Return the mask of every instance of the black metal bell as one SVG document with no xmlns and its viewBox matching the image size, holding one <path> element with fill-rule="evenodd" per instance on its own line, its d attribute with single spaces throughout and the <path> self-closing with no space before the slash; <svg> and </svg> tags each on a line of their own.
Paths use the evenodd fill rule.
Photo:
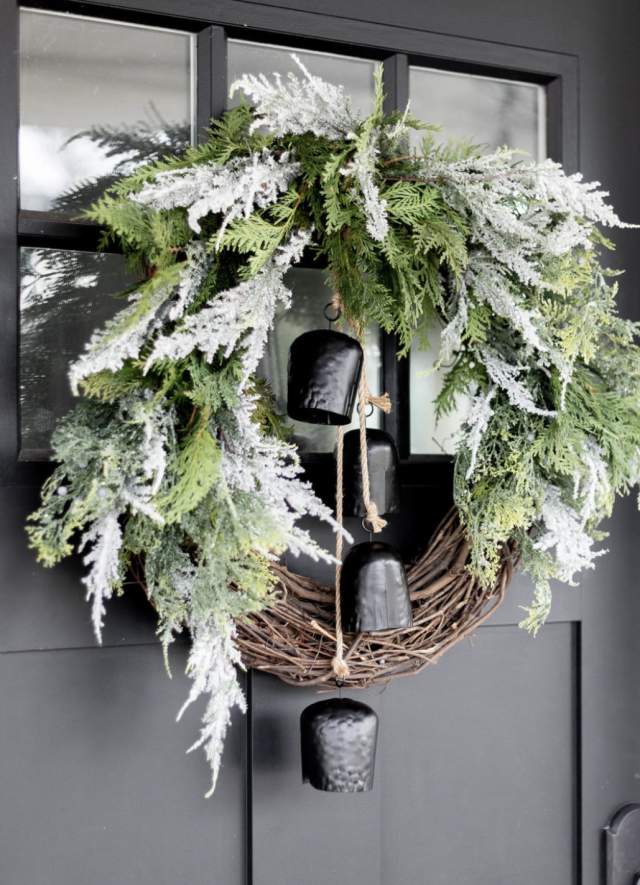
<svg viewBox="0 0 640 885">
<path fill-rule="evenodd" d="M 371 708 L 360 702 L 347 698 L 333 698 L 314 703 L 301 713 L 301 742 L 303 783 L 310 783 L 315 789 L 333 792 L 362 792 L 371 790 L 373 782 L 378 723 L 377 715 Z"/>
<path fill-rule="evenodd" d="M 394 513 L 400 511 L 400 465 L 398 452 L 394 441 L 390 434 L 378 429 L 367 429 L 366 433 L 370 491 L 370 499 L 376 503 L 379 514 Z M 364 517 L 366 513 L 363 496 L 362 468 L 360 454 L 360 430 L 353 430 L 344 435 L 344 487 L 343 512 L 344 516 Z"/>
<path fill-rule="evenodd" d="M 288 364 L 288 394 L 287 411 L 290 418 L 314 424 L 345 425 L 351 421 L 363 360 L 362 348 L 357 340 L 345 334 L 330 330 L 314 330 L 302 334 L 291 345 Z"/>
<path fill-rule="evenodd" d="M 390 545 L 380 542 L 360 543 L 351 548 L 343 561 L 341 575 L 341 609 L 343 629 L 347 632 L 367 632 L 406 628 L 412 626 L 412 615 L 410 595 L 405 568 L 400 554 Z"/>
</svg>

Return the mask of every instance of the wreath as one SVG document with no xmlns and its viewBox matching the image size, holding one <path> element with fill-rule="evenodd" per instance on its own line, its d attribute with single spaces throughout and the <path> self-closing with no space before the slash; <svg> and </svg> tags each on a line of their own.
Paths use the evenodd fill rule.
<svg viewBox="0 0 640 885">
<path fill-rule="evenodd" d="M 165 657 L 175 635 L 186 628 L 192 637 L 188 666 L 193 683 L 185 707 L 202 694 L 209 695 L 200 738 L 216 778 L 231 706 L 245 707 L 234 665 L 260 666 L 294 682 L 329 682 L 336 656 L 350 670 L 354 687 L 416 670 L 432 661 L 486 616 L 487 603 L 500 601 L 516 560 L 533 579 L 536 597 L 522 625 L 535 632 L 550 610 L 549 578 L 571 583 L 581 569 L 593 567 L 601 520 L 610 514 L 615 494 L 628 492 L 640 473 L 640 350 L 633 341 L 638 326 L 617 316 L 615 274 L 600 264 L 599 250 L 613 247 L 598 226 L 624 227 L 598 189 L 550 160 L 532 164 L 505 148 L 490 153 L 467 140 L 437 146 L 433 131 L 406 112 L 384 113 L 380 71 L 372 114 L 362 120 L 341 90 L 311 75 L 293 55 L 302 74 L 284 79 L 246 76 L 233 85 L 249 98 L 212 123 L 206 143 L 143 167 L 112 186 L 84 216 L 104 226 L 104 243 L 116 243 L 141 279 L 123 295 L 124 308 L 93 337 L 70 371 L 72 388 L 84 397 L 53 434 L 56 466 L 28 532 L 46 567 L 73 553 L 78 538 L 88 570 L 85 582 L 99 639 L 107 599 L 122 591 L 129 568 L 134 570 L 157 610 Z M 326 521 L 342 536 L 347 534 L 303 477 L 298 457 L 267 384 L 256 374 L 277 305 L 291 305 L 283 275 L 308 250 L 323 261 L 346 325 L 355 334 L 371 322 L 396 335 L 403 358 L 417 332 L 442 327 L 438 359 L 445 381 L 434 405 L 437 415 L 449 413 L 462 395 L 472 397 L 455 454 L 454 499 L 456 507 L 408 573 L 415 627 L 409 632 L 350 636 L 337 656 L 333 590 L 289 572 L 277 559 L 284 551 L 337 561 L 297 524 L 304 515 Z M 421 148 L 410 147 L 422 130 Z"/>
</svg>

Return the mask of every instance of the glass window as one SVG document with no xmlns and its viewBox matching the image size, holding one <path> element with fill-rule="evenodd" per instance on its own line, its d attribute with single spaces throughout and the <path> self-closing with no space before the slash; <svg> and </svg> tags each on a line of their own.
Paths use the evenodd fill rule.
<svg viewBox="0 0 640 885">
<path fill-rule="evenodd" d="M 372 60 L 363 59 L 265 44 L 260 44 L 237 40 L 228 40 L 228 82 L 230 86 L 244 74 L 265 75 L 269 77 L 275 72 L 285 77 L 290 70 L 300 77 L 299 69 L 290 56 L 293 51 L 311 73 L 333 84 L 343 86 L 345 94 L 351 96 L 353 109 L 359 109 L 365 117 L 371 112 L 374 93 L 374 75 L 379 63 Z M 228 99 L 228 106 L 232 107 L 239 103 L 241 96 L 237 92 L 232 99 Z"/>
<path fill-rule="evenodd" d="M 544 159 L 546 152 L 546 116 L 544 87 L 536 84 L 415 67 L 410 67 L 409 82 L 412 112 L 426 123 L 440 123 L 444 130 L 435 137 L 443 142 L 452 137 L 472 137 L 476 142 L 498 147 L 504 145 L 526 151 L 536 160 Z M 418 131 L 415 135 L 419 144 L 421 136 Z"/>
<path fill-rule="evenodd" d="M 125 272 L 124 258 L 118 255 L 99 254 L 28 247 L 21 250 L 20 339 L 20 374 L 21 440 L 22 450 L 47 450 L 56 421 L 73 407 L 75 399 L 71 393 L 67 377 L 68 365 L 82 353 L 92 333 L 124 306 L 123 300 L 112 297 L 135 281 Z"/>
<path fill-rule="evenodd" d="M 412 112 L 426 122 L 441 123 L 444 131 L 435 137 L 443 142 L 452 137 L 466 136 L 493 147 L 505 145 L 527 151 L 536 161 L 546 157 L 546 116 L 544 87 L 534 84 L 411 67 L 409 79 Z M 442 387 L 444 370 L 432 371 L 439 348 L 440 333 L 436 330 L 429 335 L 427 348 L 419 347 L 416 340 L 410 351 L 410 447 L 413 454 L 452 454 L 455 450 L 456 435 L 468 410 L 469 401 L 460 397 L 457 410 L 436 424 L 433 402 Z"/>
<path fill-rule="evenodd" d="M 274 328 L 269 337 L 266 352 L 259 372 L 269 379 L 276 398 L 278 412 L 285 414 L 287 406 L 287 366 L 289 349 L 295 338 L 307 331 L 328 327 L 323 315 L 325 305 L 331 300 L 332 291 L 326 282 L 324 273 L 317 269 L 293 268 L 285 275 L 285 283 L 292 292 L 292 306 L 289 310 L 281 306 L 276 317 Z M 336 440 L 336 428 L 290 421 L 287 421 L 294 429 L 294 439 L 301 453 L 333 451 Z M 380 395 L 381 367 L 380 333 L 377 327 L 370 327 L 366 334 L 367 374 L 369 387 L 374 395 Z M 367 421 L 367 426 L 380 427 L 380 412 L 376 408 Z M 353 411 L 355 419 L 345 431 L 358 427 L 356 410 Z"/>
<path fill-rule="evenodd" d="M 193 139 L 195 114 L 194 99 L 194 36 L 186 33 L 33 10 L 22 10 L 20 24 L 20 186 L 22 209 L 76 213 L 79 208 L 89 206 L 113 180 L 155 157 L 179 150 Z"/>
</svg>

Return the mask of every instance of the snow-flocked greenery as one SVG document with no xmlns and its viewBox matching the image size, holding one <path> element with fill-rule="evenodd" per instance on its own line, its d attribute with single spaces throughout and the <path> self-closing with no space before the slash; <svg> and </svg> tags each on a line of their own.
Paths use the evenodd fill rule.
<svg viewBox="0 0 640 885">
<path fill-rule="evenodd" d="M 227 112 L 202 146 L 142 168 L 108 190 L 85 215 L 103 225 L 142 276 L 119 315 L 96 334 L 70 372 L 71 382 L 86 398 L 57 429 L 53 442 L 59 465 L 44 488 L 42 504 L 29 533 L 46 566 L 71 554 L 78 540 L 90 570 L 85 582 L 99 636 L 107 599 L 120 591 L 131 559 L 143 560 L 146 585 L 158 611 L 160 636 L 166 652 L 175 634 L 187 629 L 193 642 L 188 667 L 193 682 L 188 702 L 208 694 L 201 739 L 216 779 L 231 707 L 245 705 L 236 675 L 235 619 L 273 603 L 274 579 L 268 563 L 285 550 L 330 558 L 297 523 L 305 514 L 336 523 L 303 479 L 295 450 L 281 435 L 267 386 L 255 375 L 278 304 L 290 305 L 283 274 L 308 247 L 327 263 L 330 283 L 340 292 L 347 319 L 397 333 L 403 357 L 417 332 L 438 323 L 442 329 L 439 363 L 446 379 L 435 406 L 439 415 L 451 411 L 460 395 L 473 399 L 457 450 L 454 496 L 472 546 L 472 569 L 486 583 L 493 581 L 507 542 L 517 541 L 523 567 L 534 579 L 536 598 L 524 623 L 535 631 L 550 609 L 549 578 L 572 582 L 581 569 L 593 567 L 599 522 L 610 513 L 614 497 L 637 483 L 640 461 L 640 364 L 635 325 L 617 317 L 612 273 L 600 267 L 598 251 L 611 246 L 597 227 L 622 226 L 600 191 L 551 161 L 533 164 L 504 149 L 486 154 L 467 141 L 438 148 L 428 132 L 419 155 L 407 151 L 409 129 L 427 129 L 406 112 L 383 115 L 380 79 L 372 115 L 360 120 L 339 88 L 314 77 L 298 62 L 301 74 L 273 78 L 246 76 L 233 86 L 254 101 Z"/>
</svg>

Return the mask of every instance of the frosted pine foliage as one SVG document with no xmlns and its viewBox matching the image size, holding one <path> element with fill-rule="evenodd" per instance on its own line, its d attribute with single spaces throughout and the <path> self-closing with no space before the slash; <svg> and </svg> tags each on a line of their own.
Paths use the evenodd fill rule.
<svg viewBox="0 0 640 885">
<path fill-rule="evenodd" d="M 188 752 L 203 746 L 212 771 L 212 786 L 207 796 L 212 794 L 217 781 L 226 732 L 231 721 L 231 711 L 236 705 L 242 712 L 246 712 L 246 702 L 237 678 L 236 667 L 241 666 L 240 655 L 234 643 L 235 627 L 231 618 L 218 617 L 212 624 L 195 624 L 192 628 L 192 643 L 187 666 L 187 671 L 193 681 L 188 699 L 178 714 L 178 721 L 187 707 L 203 694 L 208 696 L 200 738 Z"/>
<path fill-rule="evenodd" d="M 466 281 L 478 302 L 487 302 L 495 314 L 507 320 L 514 329 L 520 332 L 525 342 L 531 347 L 541 352 L 549 351 L 549 345 L 544 339 L 544 334 L 539 317 L 522 307 L 516 288 L 496 266 L 489 256 L 476 253 L 470 259 L 466 275 Z"/>
<path fill-rule="evenodd" d="M 251 396 L 241 392 L 239 404 L 233 413 L 228 413 L 225 428 L 222 463 L 222 475 L 228 488 L 247 492 L 260 498 L 271 517 L 279 540 L 278 546 L 296 555 L 303 553 L 316 560 L 320 558 L 333 563 L 334 558 L 319 546 L 297 523 L 304 516 L 316 517 L 331 525 L 334 531 L 340 531 L 352 543 L 352 537 L 334 521 L 331 510 L 317 498 L 310 484 L 299 477 L 302 472 L 295 447 L 274 437 L 263 436 L 257 423 L 251 419 L 256 403 Z M 269 550 L 261 550 L 265 555 L 269 555 Z"/>
<path fill-rule="evenodd" d="M 245 373 L 243 384 L 257 366 L 263 354 L 268 332 L 272 328 L 276 305 L 280 302 L 289 307 L 291 294 L 282 281 L 284 270 L 274 264 L 261 270 L 254 278 L 218 295 L 210 306 L 187 318 L 175 332 L 157 339 L 145 365 L 145 372 L 158 360 L 173 360 L 182 359 L 195 350 L 200 350 L 210 363 L 221 349 L 224 358 L 228 358 L 238 345 L 242 344 Z"/>
<path fill-rule="evenodd" d="M 305 249 L 311 242 L 313 232 L 313 228 L 303 231 L 294 229 L 288 239 L 283 243 L 279 245 L 273 257 L 275 264 L 283 268 L 288 269 L 290 265 L 300 261 Z"/>
<path fill-rule="evenodd" d="M 593 551 L 592 546 L 594 541 L 585 530 L 580 516 L 573 507 L 563 502 L 559 489 L 553 486 L 547 486 L 541 513 L 544 529 L 541 535 L 534 543 L 534 549 L 544 552 L 553 550 L 556 563 L 556 578 L 571 584 L 575 584 L 574 575 L 581 570 L 594 567 L 594 559 L 607 551 Z"/>
<path fill-rule="evenodd" d="M 562 254 L 579 247 L 591 248 L 589 224 L 579 223 L 570 217 L 558 226 L 554 220 L 560 213 L 575 215 L 587 222 L 621 227 L 625 226 L 604 201 L 607 192 L 596 191 L 597 184 L 583 184 L 580 175 L 566 176 L 560 165 L 548 159 L 542 163 L 512 166 L 513 151 L 502 149 L 491 154 L 468 157 L 452 162 L 436 158 L 423 163 L 419 171 L 425 178 L 441 182 L 443 198 L 466 219 L 470 227 L 470 240 L 484 247 L 490 255 L 506 268 L 514 272 L 524 285 L 549 286 L 540 273 L 539 254 Z"/>
<path fill-rule="evenodd" d="M 173 333 L 157 338 L 145 365 L 145 372 L 158 360 L 181 359 L 198 349 L 210 363 L 220 350 L 226 360 L 238 346 L 242 347 L 242 360 L 245 371 L 241 384 L 254 372 L 263 356 L 268 334 L 272 326 L 278 302 L 289 308 L 292 295 L 283 282 L 283 276 L 290 263 L 299 260 L 305 247 L 310 240 L 310 232 L 294 231 L 289 239 L 277 252 L 272 262 L 261 269 L 255 277 L 215 296 L 211 304 L 185 320 Z"/>
<path fill-rule="evenodd" d="M 482 351 L 482 358 L 487 371 L 493 382 L 505 391 L 512 405 L 532 414 L 553 417 L 557 413 L 553 410 L 543 409 L 536 405 L 532 392 L 519 377 L 524 372 L 528 371 L 527 366 L 513 365 L 505 361 L 494 351 L 484 347 Z"/>
<path fill-rule="evenodd" d="M 611 503 L 611 487 L 608 475 L 608 466 L 604 458 L 604 452 L 594 439 L 590 439 L 582 444 L 583 472 L 575 471 L 574 476 L 574 497 L 577 501 L 581 501 L 580 509 L 581 523 L 583 527 L 591 520 L 597 517 L 600 512 L 606 512 L 607 508 Z"/>
<path fill-rule="evenodd" d="M 256 208 L 263 209 L 275 203 L 300 171 L 299 164 L 292 162 L 288 152 L 283 152 L 276 160 L 267 147 L 247 158 L 242 157 L 233 159 L 223 166 L 211 163 L 182 170 L 158 173 L 154 182 L 147 183 L 140 192 L 131 194 L 131 200 L 152 206 L 157 210 L 170 209 L 178 207 L 187 208 L 189 225 L 197 233 L 201 232 L 200 219 L 209 214 L 222 214 L 222 219 L 216 239 L 218 246 L 228 225 L 234 220 L 242 217 L 248 218 Z"/>
<path fill-rule="evenodd" d="M 96 637 L 101 641 L 103 621 L 106 612 L 105 601 L 111 598 L 114 590 L 121 582 L 121 572 L 120 554 L 122 543 L 122 532 L 119 522 L 120 512 L 113 508 L 103 516 L 97 518 L 83 534 L 79 549 L 90 548 L 84 557 L 84 563 L 91 568 L 83 582 L 87 588 L 87 598 L 92 604 L 92 620 Z"/>
<path fill-rule="evenodd" d="M 69 376 L 72 392 L 77 395 L 80 382 L 93 374 L 106 370 L 113 372 L 121 368 L 128 359 L 134 359 L 138 357 L 143 346 L 162 326 L 168 314 L 168 303 L 173 293 L 173 287 L 161 287 L 149 295 L 140 290 L 131 297 L 129 306 L 120 312 L 114 319 L 107 321 L 103 329 L 94 333 L 86 347 L 86 352 L 70 367 Z"/>
<path fill-rule="evenodd" d="M 462 277 L 455 294 L 451 300 L 455 312 L 441 333 L 438 361 L 439 365 L 448 361 L 462 347 L 462 336 L 467 323 L 469 306 L 466 282 Z"/>
<path fill-rule="evenodd" d="M 353 176 L 358 186 L 359 198 L 366 220 L 367 230 L 373 239 L 380 242 L 384 241 L 388 233 L 389 227 L 386 211 L 387 202 L 380 198 L 379 189 L 375 181 L 377 153 L 376 148 L 377 141 L 375 137 L 370 136 L 365 146 L 357 151 L 351 163 L 341 171 L 344 176 Z"/>
<path fill-rule="evenodd" d="M 151 501 L 159 491 L 166 473 L 168 458 L 168 450 L 173 448 L 175 439 L 175 412 L 172 407 L 167 408 L 165 403 L 153 405 L 150 392 L 142 392 L 137 399 L 136 394 L 131 394 L 127 402 L 130 406 L 130 414 L 124 418 L 141 426 L 142 438 L 139 451 L 141 475 L 129 481 L 129 495 L 127 503 L 141 511 L 146 504 L 145 514 L 161 524 L 163 519 L 156 509 L 151 506 Z"/>
<path fill-rule="evenodd" d="M 195 241 L 187 248 L 187 263 L 181 274 L 181 278 L 171 304 L 167 313 L 167 320 L 174 321 L 180 319 L 198 294 L 208 272 L 213 264 L 212 258 L 208 257 L 205 244 L 200 241 Z"/>
<path fill-rule="evenodd" d="M 277 73 L 273 74 L 273 83 L 265 76 L 248 74 L 233 83 L 230 90 L 231 97 L 238 90 L 251 98 L 256 110 L 256 117 L 251 127 L 252 131 L 264 126 L 277 135 L 311 132 L 318 136 L 325 136 L 331 139 L 342 138 L 353 132 L 359 122 L 359 117 L 352 111 L 350 99 L 345 96 L 341 86 L 335 86 L 311 74 L 297 56 L 292 53 L 291 57 L 302 73 L 302 80 L 289 71 L 285 80 Z"/>
<path fill-rule="evenodd" d="M 491 403 L 497 392 L 497 387 L 493 386 L 488 392 L 479 392 L 472 402 L 469 413 L 465 422 L 466 427 L 465 442 L 471 453 L 470 463 L 466 473 L 466 479 L 470 480 L 475 470 L 479 448 L 484 434 L 494 413 L 491 407 Z"/>
</svg>

